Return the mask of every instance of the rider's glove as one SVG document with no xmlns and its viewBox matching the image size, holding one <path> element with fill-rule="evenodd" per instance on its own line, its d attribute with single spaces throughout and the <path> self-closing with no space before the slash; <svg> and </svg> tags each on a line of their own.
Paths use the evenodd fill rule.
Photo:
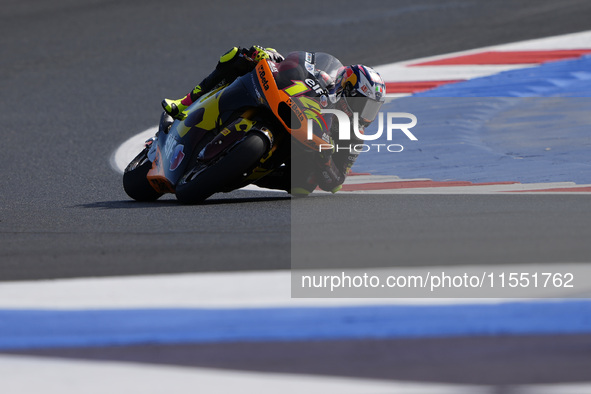
<svg viewBox="0 0 591 394">
<path fill-rule="evenodd" d="M 246 53 L 247 57 L 252 61 L 257 62 L 263 59 L 268 59 L 274 62 L 280 62 L 284 60 L 284 57 L 280 54 L 273 48 L 264 48 L 260 46 L 255 45 L 248 49 Z"/>
<path fill-rule="evenodd" d="M 334 194 L 341 190 L 343 186 L 342 185 L 342 184 L 334 188 L 329 191 Z"/>
<path fill-rule="evenodd" d="M 318 183 L 319 187 L 323 190 L 328 191 L 335 193 L 340 190 L 339 186 L 342 185 L 346 177 L 346 176 L 335 164 L 331 157 L 327 162 L 319 164 L 316 170 L 316 176 Z"/>
</svg>

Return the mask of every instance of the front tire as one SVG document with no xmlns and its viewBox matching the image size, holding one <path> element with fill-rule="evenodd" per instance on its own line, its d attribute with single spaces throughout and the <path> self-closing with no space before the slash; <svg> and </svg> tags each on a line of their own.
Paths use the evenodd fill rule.
<svg viewBox="0 0 591 394">
<path fill-rule="evenodd" d="M 123 187 L 128 196 L 138 201 L 155 201 L 164 194 L 158 192 L 152 187 L 147 178 L 147 174 L 152 167 L 152 163 L 147 156 L 149 148 L 146 148 L 137 156 L 132 160 L 125 170 L 123 177 Z"/>
<path fill-rule="evenodd" d="M 237 184 L 239 180 L 255 166 L 267 151 L 269 147 L 269 142 L 267 138 L 256 131 L 252 131 L 240 142 L 236 145 L 224 156 L 216 162 L 205 169 L 195 172 L 195 169 L 190 171 L 181 179 L 176 188 L 176 196 L 179 201 L 184 204 L 197 204 L 202 202 L 212 195 L 223 190 L 230 185 Z"/>
</svg>

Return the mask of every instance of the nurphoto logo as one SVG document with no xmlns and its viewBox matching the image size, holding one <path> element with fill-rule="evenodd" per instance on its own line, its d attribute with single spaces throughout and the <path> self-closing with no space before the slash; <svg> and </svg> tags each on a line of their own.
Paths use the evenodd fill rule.
<svg viewBox="0 0 591 394">
<path fill-rule="evenodd" d="M 409 130 L 418 124 L 416 116 L 410 113 L 400 112 L 387 112 L 385 117 L 386 119 L 386 127 L 384 127 L 384 113 L 379 112 L 377 116 L 378 124 L 378 129 L 376 133 L 368 135 L 363 133 L 359 130 L 359 113 L 353 113 L 353 124 L 351 128 L 351 119 L 342 111 L 334 109 L 320 109 L 320 115 L 329 114 L 335 115 L 338 121 L 338 141 L 351 141 L 351 129 L 356 137 L 365 142 L 353 144 L 345 145 L 329 141 L 325 144 L 319 144 L 319 152 L 326 150 L 344 150 L 353 151 L 358 153 L 370 151 L 370 150 L 385 151 L 395 153 L 402 152 L 404 148 L 401 144 L 366 144 L 365 141 L 374 141 L 382 137 L 385 128 L 387 141 L 393 141 L 394 131 L 399 131 L 405 134 L 411 141 L 418 141 L 418 138 Z M 313 123 L 312 119 L 308 119 L 307 137 L 308 141 L 313 139 Z M 403 119 L 410 120 L 410 122 L 402 123 L 398 122 Z"/>
</svg>

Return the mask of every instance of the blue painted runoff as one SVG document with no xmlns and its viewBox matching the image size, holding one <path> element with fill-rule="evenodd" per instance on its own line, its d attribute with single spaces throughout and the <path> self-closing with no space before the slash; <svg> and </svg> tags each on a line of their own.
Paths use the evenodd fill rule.
<svg viewBox="0 0 591 394">
<path fill-rule="evenodd" d="M 566 301 L 515 302 L 500 304 L 430 306 L 381 306 L 301 308 L 229 309 L 143 309 L 121 310 L 0 310 L 0 350 L 69 347 L 83 347 L 146 344 L 205 343 L 247 341 L 300 341 L 313 340 L 407 338 L 465 336 L 591 333 L 591 300 L 570 300 Z"/>
<path fill-rule="evenodd" d="M 498 74 L 444 86 L 409 97 L 396 99 L 382 107 L 382 112 L 403 112 L 415 114 L 418 123 L 410 130 L 419 140 L 411 141 L 399 130 L 393 129 L 391 140 L 387 138 L 387 117 L 383 115 L 382 137 L 374 141 L 366 141 L 366 145 L 383 144 L 378 152 L 377 147 L 365 148 L 354 167 L 355 172 L 368 172 L 378 175 L 396 175 L 402 178 L 426 178 L 439 181 L 500 182 L 534 183 L 539 182 L 574 182 L 578 184 L 591 184 L 591 55 L 579 59 L 547 63 L 537 67 L 508 71 Z M 403 145 L 404 149 L 398 153 L 386 152 L 385 147 L 391 144 Z M 379 119 L 368 128 L 366 135 L 373 135 L 378 131 Z M 409 119 L 396 119 L 396 123 L 408 123 Z"/>
</svg>

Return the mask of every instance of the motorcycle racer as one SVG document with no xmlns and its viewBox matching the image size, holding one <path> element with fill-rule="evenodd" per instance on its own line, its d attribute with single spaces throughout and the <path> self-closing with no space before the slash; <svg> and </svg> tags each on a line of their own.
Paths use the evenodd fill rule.
<svg viewBox="0 0 591 394">
<path fill-rule="evenodd" d="M 258 186 L 275 189 L 285 190 L 295 196 L 306 196 L 318 187 L 335 194 L 341 187 L 357 158 L 359 153 L 350 147 L 362 143 L 362 140 L 351 133 L 353 137 L 347 141 L 338 141 L 337 124 L 330 115 L 327 119 L 331 144 L 335 149 L 318 153 L 313 163 L 296 163 L 303 168 L 293 172 L 291 166 L 282 167 L 256 182 Z M 385 84 L 377 72 L 371 68 L 363 65 L 353 65 L 344 67 L 338 62 L 340 67 L 335 75 L 330 75 L 320 69 L 313 70 L 323 90 L 323 97 L 330 97 L 330 107 L 342 111 L 352 120 L 358 115 L 358 128 L 361 133 L 375 119 L 380 108 L 384 101 L 385 91 Z M 260 46 L 253 46 L 249 48 L 234 47 L 221 56 L 214 70 L 184 97 L 176 100 L 164 99 L 161 104 L 166 113 L 180 121 L 186 117 L 185 110 L 200 97 L 221 85 L 231 83 L 237 78 L 253 70 L 261 59 L 267 59 L 275 63 L 301 61 L 296 53 L 288 55 L 287 60 L 274 49 Z M 337 149 L 344 146 L 349 149 Z"/>
</svg>

